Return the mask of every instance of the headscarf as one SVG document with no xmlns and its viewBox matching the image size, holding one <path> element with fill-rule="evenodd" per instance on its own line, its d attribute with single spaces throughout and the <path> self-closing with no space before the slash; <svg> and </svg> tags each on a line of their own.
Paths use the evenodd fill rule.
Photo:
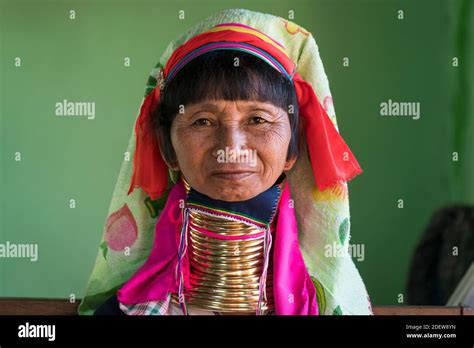
<svg viewBox="0 0 474 348">
<path fill-rule="evenodd" d="M 322 191 L 339 183 L 347 181 L 362 172 L 361 168 L 348 146 L 340 135 L 316 96 L 311 85 L 302 79 L 296 70 L 296 66 L 286 52 L 284 46 L 274 40 L 267 35 L 249 26 L 239 23 L 222 23 L 192 38 L 175 50 L 163 69 L 159 70 L 158 84 L 146 98 L 141 108 L 135 129 L 136 135 L 136 147 L 133 166 L 133 172 L 129 194 L 137 187 L 148 193 L 152 199 L 157 199 L 168 189 L 168 174 L 167 167 L 159 151 L 158 142 L 158 137 L 150 126 L 150 119 L 158 106 L 162 89 L 189 61 L 207 52 L 218 50 L 234 50 L 246 52 L 263 60 L 288 78 L 293 84 L 297 95 L 299 115 L 303 120 L 308 151 L 310 157 L 313 174 L 318 189 Z"/>
<path fill-rule="evenodd" d="M 304 139 L 308 151 L 301 153 L 288 177 L 298 222 L 299 242 L 306 266 L 316 289 L 320 314 L 372 314 L 371 307 L 365 287 L 347 251 L 350 231 L 347 186 L 346 182 L 361 172 L 360 166 L 349 148 L 338 132 L 327 81 L 317 47 L 311 34 L 295 24 L 278 17 L 244 10 L 225 10 L 198 24 L 170 45 L 152 73 L 128 149 L 134 153 L 133 168 L 130 162 L 124 162 L 114 194 L 102 244 L 86 295 L 79 309 L 80 314 L 88 314 L 121 286 L 144 262 L 151 247 L 152 230 L 176 179 L 168 170 L 159 152 L 157 135 L 151 136 L 148 119 L 157 106 L 162 88 L 189 59 L 213 49 L 233 49 L 246 51 L 259 57 L 292 80 L 297 94 L 299 112 L 305 130 Z M 342 249 L 342 253 L 327 256 L 327 245 L 333 245 Z M 152 221 L 145 216 L 143 206 L 147 207 Z M 128 256 L 120 247 L 129 250 Z"/>
</svg>

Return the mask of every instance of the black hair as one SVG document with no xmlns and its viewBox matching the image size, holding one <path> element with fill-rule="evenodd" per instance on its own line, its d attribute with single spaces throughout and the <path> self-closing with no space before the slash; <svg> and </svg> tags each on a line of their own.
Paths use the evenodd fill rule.
<svg viewBox="0 0 474 348">
<path fill-rule="evenodd" d="M 171 124 L 178 113 L 181 105 L 185 106 L 207 100 L 226 100 L 230 101 L 245 100 L 254 100 L 262 102 L 268 102 L 283 109 L 288 113 L 291 130 L 291 138 L 287 154 L 287 160 L 298 155 L 299 129 L 299 121 L 297 97 L 294 87 L 289 79 L 261 59 L 245 52 L 230 50 L 219 50 L 208 52 L 195 58 L 184 66 L 165 87 L 160 96 L 160 102 L 151 120 L 154 131 L 159 133 L 163 154 L 168 163 L 176 162 L 176 156 L 171 143 Z M 234 65 L 238 61 L 238 66 Z"/>
</svg>

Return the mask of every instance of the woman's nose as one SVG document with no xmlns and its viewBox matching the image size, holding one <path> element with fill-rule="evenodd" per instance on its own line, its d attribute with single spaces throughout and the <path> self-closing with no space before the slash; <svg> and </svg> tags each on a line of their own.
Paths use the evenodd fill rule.
<svg viewBox="0 0 474 348">
<path fill-rule="evenodd" d="M 244 133 L 241 128 L 237 125 L 229 125 L 221 127 L 217 130 L 218 143 L 217 145 L 223 149 L 227 147 L 232 149 L 239 150 L 245 147 L 246 143 L 246 137 Z"/>
<path fill-rule="evenodd" d="M 239 126 L 234 125 L 230 126 L 226 126 L 220 127 L 219 128 L 216 133 L 217 142 L 215 147 L 213 153 L 217 153 L 217 151 L 221 150 L 225 150 L 225 149 L 238 151 L 244 149 L 246 146 L 246 137 L 244 133 Z"/>
</svg>

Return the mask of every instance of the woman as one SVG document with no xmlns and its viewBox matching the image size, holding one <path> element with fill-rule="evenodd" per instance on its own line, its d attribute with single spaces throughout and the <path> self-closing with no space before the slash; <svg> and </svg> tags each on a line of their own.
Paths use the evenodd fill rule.
<svg viewBox="0 0 474 348">
<path fill-rule="evenodd" d="M 96 310 L 96 314 L 124 313 L 131 315 L 164 314 L 242 314 L 313 315 L 330 313 L 342 314 L 355 302 L 360 314 L 369 314 L 371 310 L 366 291 L 350 259 L 322 261 L 320 249 L 315 253 L 311 244 L 329 243 L 324 230 L 318 230 L 318 222 L 323 212 L 305 206 L 311 193 L 322 202 L 335 195 L 347 203 L 346 182 L 361 172 L 360 166 L 317 98 L 312 86 L 301 77 L 286 47 L 263 31 L 244 23 L 257 18 L 274 26 L 276 21 L 290 33 L 291 24 L 275 17 L 241 10 L 229 10 L 222 13 L 216 24 L 191 36 L 173 52 L 157 72 L 156 86 L 145 98 L 135 127 L 136 143 L 129 195 L 137 187 L 147 194 L 149 204 L 167 201 L 156 222 L 153 247 L 144 264 L 128 279 L 109 291 L 113 296 Z M 347 250 L 348 217 L 344 217 L 334 232 Z M 104 240 L 104 253 L 116 243 L 107 234 L 120 234 L 109 217 Z M 341 269 L 345 269 L 346 287 L 353 287 L 350 291 L 338 289 Z M 290 189 L 290 183 L 298 191 L 296 203 Z M 338 304 L 338 295 L 351 293 Z M 128 229 L 136 223 L 132 213 L 122 213 L 133 217 Z M 326 218 L 334 219 L 329 207 Z M 292 168 L 299 174 L 291 180 Z M 130 251 L 135 241 L 124 247 Z M 83 304 L 94 302 L 86 298 Z M 306 189 L 309 180 L 312 188 Z"/>
</svg>

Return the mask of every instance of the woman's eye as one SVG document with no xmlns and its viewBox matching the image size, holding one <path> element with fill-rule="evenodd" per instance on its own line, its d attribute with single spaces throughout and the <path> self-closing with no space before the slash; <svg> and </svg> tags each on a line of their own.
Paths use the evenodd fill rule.
<svg viewBox="0 0 474 348">
<path fill-rule="evenodd" d="M 265 119 L 259 116 L 254 116 L 253 118 L 252 116 L 250 123 L 255 124 L 262 124 L 268 122 Z"/>
<path fill-rule="evenodd" d="M 193 122 L 193 125 L 202 126 L 207 126 L 211 125 L 211 122 L 207 119 L 203 118 L 200 118 Z"/>
</svg>

